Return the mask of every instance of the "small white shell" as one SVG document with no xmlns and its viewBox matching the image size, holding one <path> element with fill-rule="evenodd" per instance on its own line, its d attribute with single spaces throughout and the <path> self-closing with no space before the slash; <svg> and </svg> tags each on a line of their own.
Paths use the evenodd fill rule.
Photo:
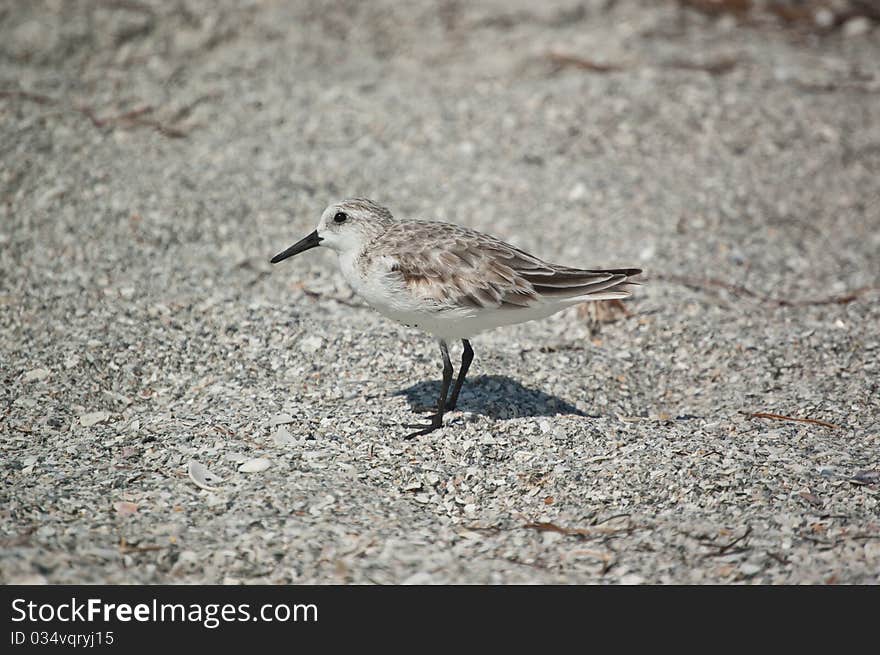
<svg viewBox="0 0 880 655">
<path fill-rule="evenodd" d="M 211 491 L 217 490 L 217 488 L 209 483 L 217 483 L 222 482 L 222 479 L 208 470 L 205 466 L 194 460 L 190 460 L 188 467 L 188 474 L 191 480 L 200 488 Z"/>
<path fill-rule="evenodd" d="M 269 426 L 274 427 L 280 425 L 292 423 L 295 421 L 294 417 L 286 413 L 281 413 L 271 417 L 269 420 Z"/>
<path fill-rule="evenodd" d="M 24 382 L 40 381 L 45 379 L 49 377 L 50 373 L 49 369 L 42 368 L 39 368 L 26 372 L 24 376 Z"/>
<path fill-rule="evenodd" d="M 95 412 L 84 414 L 79 417 L 80 424 L 84 427 L 90 427 L 106 421 L 110 418 L 110 413 L 105 411 L 99 411 Z"/>
<path fill-rule="evenodd" d="M 285 446 L 296 442 L 287 429 L 282 426 L 279 426 L 272 436 L 274 445 L 279 446 Z"/>
<path fill-rule="evenodd" d="M 255 458 L 245 462 L 238 467 L 238 471 L 245 473 L 253 473 L 265 471 L 267 469 L 271 466 L 271 461 L 265 458 Z"/>
<path fill-rule="evenodd" d="M 126 516 L 134 514 L 138 512 L 138 505 L 134 503 L 125 501 L 118 501 L 113 504 L 114 509 L 118 514 L 122 516 Z"/>
</svg>

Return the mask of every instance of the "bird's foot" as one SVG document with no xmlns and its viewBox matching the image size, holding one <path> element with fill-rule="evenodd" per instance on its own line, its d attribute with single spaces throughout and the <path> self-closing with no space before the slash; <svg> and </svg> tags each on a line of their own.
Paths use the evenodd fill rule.
<svg viewBox="0 0 880 655">
<path fill-rule="evenodd" d="M 436 414 L 430 417 L 432 422 L 426 424 L 405 424 L 404 427 L 411 428 L 418 428 L 416 431 L 405 436 L 404 439 L 409 440 L 419 436 L 428 434 L 442 427 L 442 414 Z"/>
</svg>

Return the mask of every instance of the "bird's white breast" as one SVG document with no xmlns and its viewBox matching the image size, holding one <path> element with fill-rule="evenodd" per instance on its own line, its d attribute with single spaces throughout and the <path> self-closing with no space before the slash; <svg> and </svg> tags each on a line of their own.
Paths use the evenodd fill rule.
<svg viewBox="0 0 880 655">
<path fill-rule="evenodd" d="M 407 322 L 419 308 L 404 285 L 395 282 L 390 275 L 393 260 L 386 257 L 373 257 L 366 266 L 356 253 L 343 252 L 339 257 L 342 274 L 354 291 L 372 307 L 384 315 L 398 321 Z"/>
<path fill-rule="evenodd" d="M 340 265 L 343 275 L 354 291 L 374 309 L 386 317 L 408 326 L 418 328 L 439 336 L 443 329 L 437 330 L 447 322 L 439 316 L 436 304 L 415 296 L 398 275 L 391 271 L 395 261 L 393 257 L 385 256 L 373 256 L 366 264 L 357 253 L 342 252 L 339 256 Z"/>
</svg>

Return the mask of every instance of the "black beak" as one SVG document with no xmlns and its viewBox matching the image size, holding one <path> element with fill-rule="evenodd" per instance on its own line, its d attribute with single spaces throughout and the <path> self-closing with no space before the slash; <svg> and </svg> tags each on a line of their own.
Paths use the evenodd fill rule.
<svg viewBox="0 0 880 655">
<path fill-rule="evenodd" d="M 315 231 L 280 253 L 275 256 L 269 261 L 274 264 L 305 251 L 318 246 L 322 240 L 318 235 L 317 229 Z"/>
</svg>

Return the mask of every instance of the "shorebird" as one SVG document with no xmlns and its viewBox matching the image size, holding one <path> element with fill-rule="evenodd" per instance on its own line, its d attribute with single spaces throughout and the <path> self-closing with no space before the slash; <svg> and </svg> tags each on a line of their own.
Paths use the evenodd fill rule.
<svg viewBox="0 0 880 655">
<path fill-rule="evenodd" d="M 573 268 L 549 263 L 496 238 L 459 225 L 419 220 L 396 220 L 388 209 L 362 197 L 331 204 L 323 212 L 315 231 L 270 259 L 272 265 L 317 246 L 327 247 L 337 252 L 342 273 L 355 292 L 380 314 L 411 327 L 416 327 L 438 338 L 443 362 L 443 377 L 437 407 L 428 424 L 405 425 L 416 430 L 405 437 L 411 439 L 442 427 L 444 413 L 454 409 L 474 355 L 469 338 L 488 329 L 544 318 L 574 304 L 590 301 L 628 298 L 628 288 L 641 270 L 636 268 L 598 270 Z M 464 345 L 459 373 L 452 386 L 453 369 L 448 350 L 449 342 L 460 339 Z"/>
</svg>

